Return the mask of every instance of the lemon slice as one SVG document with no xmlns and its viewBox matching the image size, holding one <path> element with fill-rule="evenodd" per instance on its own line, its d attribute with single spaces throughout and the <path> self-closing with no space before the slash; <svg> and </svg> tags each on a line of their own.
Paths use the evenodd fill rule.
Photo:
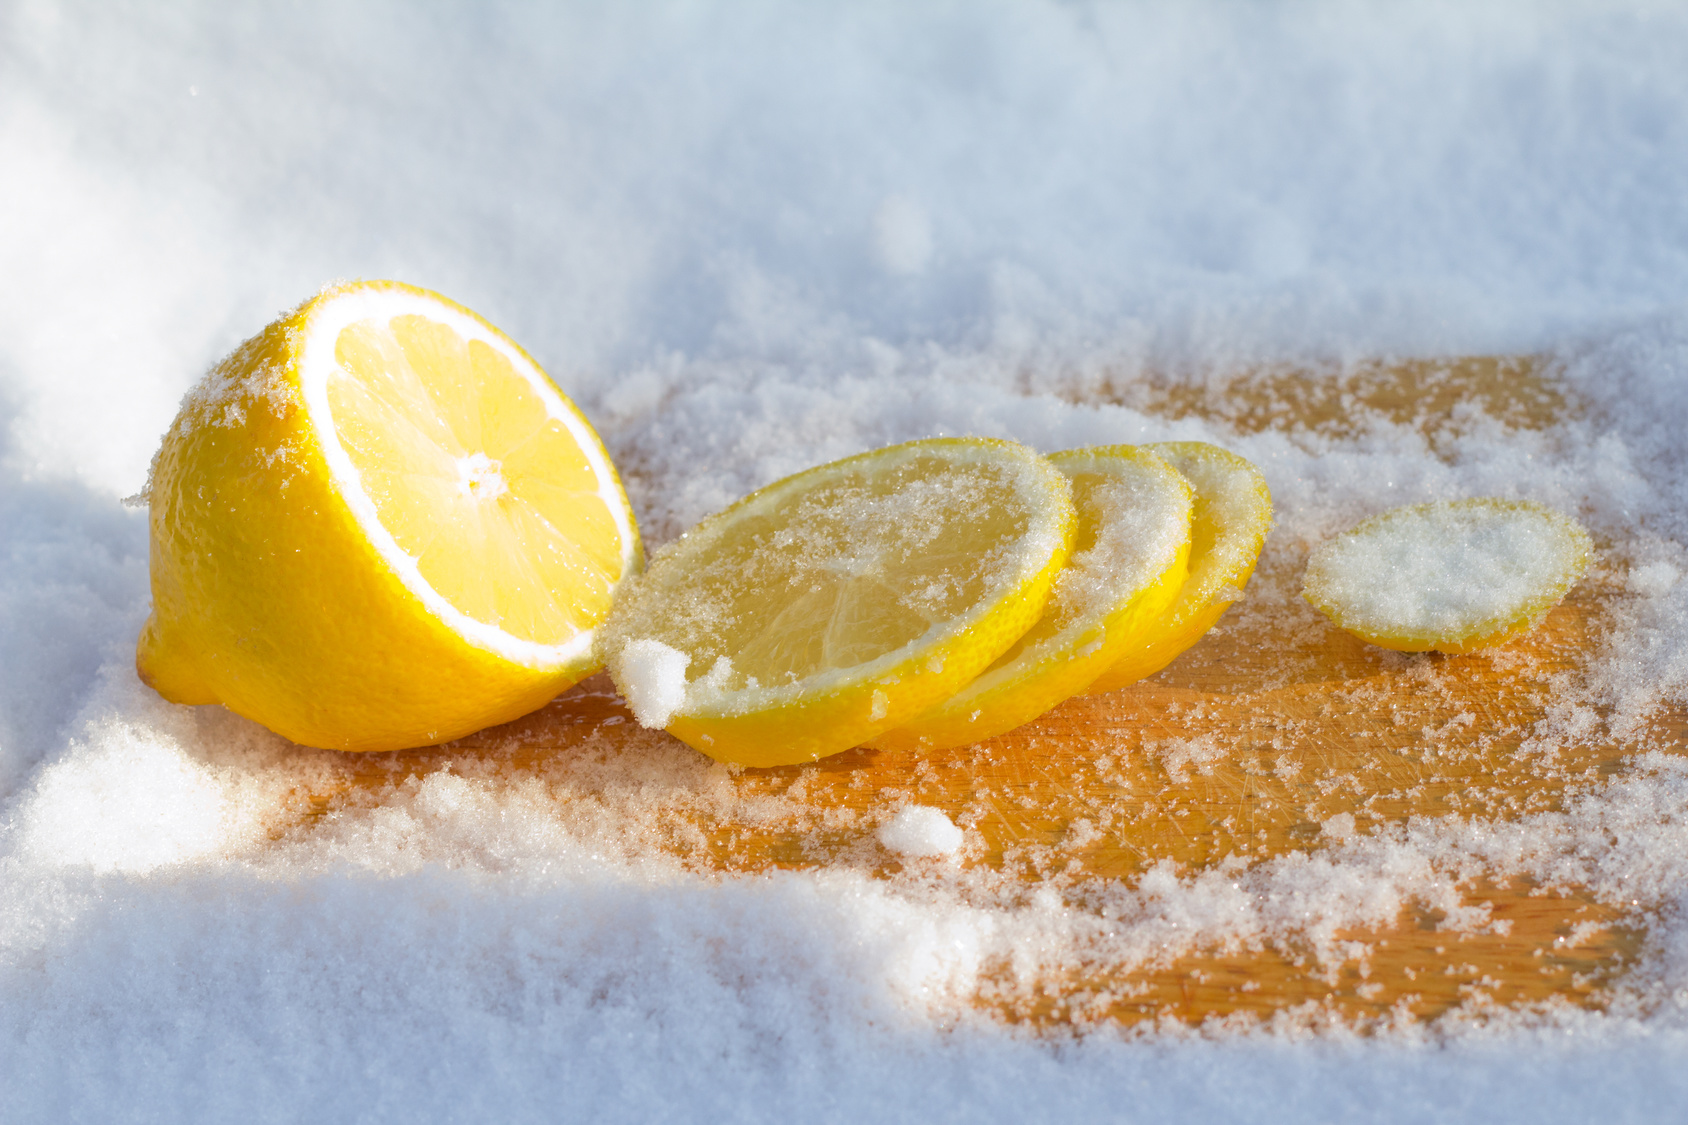
<svg viewBox="0 0 1688 1125">
<path fill-rule="evenodd" d="M 174 702 L 223 704 L 300 743 L 340 749 L 381 750 L 443 741 L 533 710 L 596 667 L 592 639 L 622 578 L 639 568 L 641 552 L 629 504 L 605 450 L 585 418 L 521 349 L 477 315 L 433 293 L 388 281 L 330 287 L 235 350 L 190 394 L 155 459 L 149 486 L 153 611 L 138 642 L 137 666 L 142 678 Z"/>
<path fill-rule="evenodd" d="M 1180 442 L 1143 445 L 1164 459 L 1186 478 L 1194 491 L 1188 580 L 1176 600 L 1154 625 L 1138 630 L 1124 652 L 1088 687 L 1089 694 L 1113 691 L 1162 670 L 1209 631 L 1232 602 L 1241 596 L 1258 560 L 1272 517 L 1271 496 L 1263 476 L 1248 460 L 1208 443 Z"/>
<path fill-rule="evenodd" d="M 599 636 L 604 660 L 642 725 L 662 727 L 714 759 L 753 766 L 793 765 L 845 750 L 914 717 L 973 679 L 1038 620 L 1072 544 L 1075 515 L 1066 479 L 1046 460 L 1020 445 L 988 439 L 930 439 L 882 449 L 821 466 L 772 484 L 704 522 L 657 553 L 646 573 L 626 587 Z"/>
<path fill-rule="evenodd" d="M 1015 728 L 1083 690 L 1133 643 L 1140 629 L 1155 622 L 1177 597 L 1186 580 L 1191 528 L 1191 489 L 1182 476 L 1157 455 L 1133 446 L 1106 446 L 1052 454 L 1048 460 L 1071 481 L 1079 521 L 1075 547 L 1041 619 L 985 672 L 948 700 L 908 724 L 876 737 L 874 745 L 888 749 L 939 749 L 971 743 Z"/>
<path fill-rule="evenodd" d="M 1470 652 L 1504 642 L 1536 626 L 1585 573 L 1593 552 L 1590 537 L 1576 522 L 1538 503 L 1495 499 L 1417 504 L 1385 512 L 1320 545 L 1312 554 L 1305 573 L 1303 595 L 1339 627 L 1371 643 L 1401 651 Z"/>
</svg>

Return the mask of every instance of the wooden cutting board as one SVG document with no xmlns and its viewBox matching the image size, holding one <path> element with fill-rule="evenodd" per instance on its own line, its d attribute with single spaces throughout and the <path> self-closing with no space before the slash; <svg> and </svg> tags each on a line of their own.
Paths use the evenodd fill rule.
<svg viewBox="0 0 1688 1125">
<path fill-rule="evenodd" d="M 381 755 L 326 755 L 299 776 L 298 807 L 307 824 L 349 802 L 366 803 L 438 770 L 541 782 L 556 799 L 599 808 L 694 868 L 731 874 L 844 865 L 895 878 L 902 865 L 872 842 L 872 826 L 901 801 L 939 806 L 970 831 L 966 866 L 1070 897 L 1091 886 L 1130 885 L 1153 865 L 1171 862 L 1183 874 L 1329 847 L 1350 814 L 1357 834 L 1417 817 L 1511 818 L 1551 809 L 1622 771 L 1640 745 L 1688 753 L 1688 714 L 1667 712 L 1627 743 L 1595 740 L 1564 747 L 1552 761 L 1518 750 L 1553 701 L 1552 675 L 1574 672 L 1595 650 L 1623 576 L 1616 566 L 1596 570 L 1533 634 L 1495 651 L 1460 657 L 1389 654 L 1332 629 L 1294 596 L 1309 546 L 1275 534 L 1247 597 L 1202 642 L 1158 676 L 1111 695 L 1073 699 L 1020 731 L 933 757 L 858 749 L 808 766 L 753 771 L 716 767 L 666 735 L 639 730 L 604 676 L 594 677 L 532 716 L 444 747 Z M 1410 907 L 1390 924 L 1337 936 L 1364 946 L 1364 956 L 1323 960 L 1291 939 L 1255 949 L 1191 948 L 1167 960 L 1053 969 L 1032 988 L 985 985 L 976 1001 L 1010 1019 L 1045 1024 L 1296 1014 L 1366 1025 L 1560 1000 L 1598 1008 L 1640 943 L 1643 920 L 1581 888 L 1477 879 L 1458 885 L 1464 903 L 1486 905 L 1492 925 L 1450 930 L 1442 912 Z M 1341 434 L 1369 416 L 1415 425 L 1436 445 L 1478 416 L 1519 427 L 1548 426 L 1575 408 L 1530 359 L 1482 359 L 1366 365 L 1343 373 L 1261 372 L 1201 389 L 1146 379 L 1088 385 L 1073 394 L 1175 417 L 1199 412 L 1244 433 L 1269 428 Z"/>
</svg>

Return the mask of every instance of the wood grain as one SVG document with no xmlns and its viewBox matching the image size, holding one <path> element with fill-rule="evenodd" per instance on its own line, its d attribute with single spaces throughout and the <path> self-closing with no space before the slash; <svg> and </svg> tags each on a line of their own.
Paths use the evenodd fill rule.
<svg viewBox="0 0 1688 1125">
<path fill-rule="evenodd" d="M 1592 736 L 1541 749 L 1529 740 L 1561 689 L 1596 649 L 1623 575 L 1596 572 L 1527 637 L 1492 652 L 1455 657 L 1386 653 L 1332 629 L 1293 597 L 1306 545 L 1273 541 L 1252 590 L 1211 635 L 1160 675 L 1116 693 L 1071 700 L 1029 726 L 971 747 L 934 756 L 858 749 L 809 766 L 754 771 L 715 768 L 665 735 L 639 731 L 604 677 L 593 678 L 534 715 L 446 747 L 383 755 L 333 756 L 333 767 L 299 782 L 306 820 L 439 770 L 547 779 L 558 800 L 607 799 L 606 790 L 629 785 L 628 759 L 651 761 L 650 786 L 667 788 L 649 838 L 696 869 L 730 874 L 849 865 L 895 879 L 903 866 L 872 843 L 871 826 L 904 800 L 943 808 L 970 831 L 966 867 L 1024 887 L 1046 887 L 1080 905 L 1098 888 L 1131 887 L 1156 865 L 1183 873 L 1247 868 L 1269 857 L 1318 853 L 1343 837 L 1399 830 L 1418 817 L 1506 821 L 1555 809 L 1625 769 L 1637 747 L 1688 752 L 1688 716 L 1669 710 L 1625 743 Z M 1362 1026 L 1551 1002 L 1600 1007 L 1641 944 L 1644 920 L 1582 888 L 1476 875 L 1458 885 L 1461 902 L 1486 910 L 1487 926 L 1450 928 L 1443 913 L 1411 906 L 1387 924 L 1338 931 L 1343 957 L 1282 940 L 1245 948 L 1187 946 L 1166 960 L 1098 959 L 1052 967 L 1030 983 L 1010 971 L 988 976 L 975 1001 L 1009 1018 L 1042 1025 L 1291 1016 Z M 1370 364 L 1336 380 L 1279 373 L 1174 393 L 1137 389 L 1134 406 L 1224 417 L 1242 431 L 1273 426 L 1327 431 L 1368 410 L 1442 434 L 1477 410 L 1510 426 L 1545 426 L 1575 408 L 1531 360 L 1482 358 L 1437 364 Z"/>
</svg>

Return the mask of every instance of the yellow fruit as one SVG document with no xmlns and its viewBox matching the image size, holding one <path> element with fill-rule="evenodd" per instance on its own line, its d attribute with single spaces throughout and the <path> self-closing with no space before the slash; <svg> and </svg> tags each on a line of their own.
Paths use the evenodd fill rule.
<svg viewBox="0 0 1688 1125">
<path fill-rule="evenodd" d="M 1083 690 L 1133 644 L 1142 628 L 1155 624 L 1185 584 L 1190 543 L 1192 492 L 1184 478 L 1161 458 L 1136 446 L 1106 446 L 1055 453 L 1048 460 L 1071 481 L 1079 523 L 1074 549 L 1041 619 L 986 671 L 946 701 L 907 724 L 878 736 L 872 744 L 887 749 L 941 749 L 978 741 L 1015 728 Z"/>
<path fill-rule="evenodd" d="M 1264 478 L 1249 461 L 1218 447 L 1197 441 L 1145 445 L 1184 475 L 1194 490 L 1189 577 L 1177 599 L 1156 624 L 1138 631 L 1128 649 L 1089 686 L 1088 695 L 1113 691 L 1160 671 L 1199 640 L 1241 594 L 1252 573 L 1271 523 L 1271 497 Z"/>
<path fill-rule="evenodd" d="M 622 579 L 640 566 L 641 552 L 629 505 L 606 452 L 585 418 L 521 349 L 477 315 L 433 293 L 388 281 L 331 286 L 237 348 L 189 395 L 154 461 L 149 486 L 153 610 L 138 641 L 137 668 L 143 680 L 175 703 L 221 703 L 299 743 L 348 750 L 386 750 L 444 741 L 531 711 L 595 668 L 592 637 Z"/>
<path fill-rule="evenodd" d="M 1574 521 L 1536 502 L 1473 498 L 1465 501 L 1425 503 L 1387 511 L 1320 545 L 1310 557 L 1304 580 L 1304 597 L 1340 627 L 1369 642 L 1394 650 L 1465 653 L 1502 643 L 1536 626 L 1586 571 L 1592 552 L 1591 537 Z"/>
<path fill-rule="evenodd" d="M 972 680 L 1038 620 L 1072 544 L 1075 515 L 1066 480 L 1047 460 L 1014 443 L 983 439 L 932 439 L 881 449 L 808 470 L 764 488 L 704 522 L 654 555 L 648 572 L 625 588 L 600 635 L 600 652 L 642 724 L 665 728 L 712 758 L 756 767 L 800 763 L 849 749 L 919 714 Z"/>
</svg>

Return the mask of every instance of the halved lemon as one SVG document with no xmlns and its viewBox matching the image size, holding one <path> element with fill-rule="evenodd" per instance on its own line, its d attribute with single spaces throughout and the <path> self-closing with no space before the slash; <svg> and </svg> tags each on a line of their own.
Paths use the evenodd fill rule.
<svg viewBox="0 0 1688 1125">
<path fill-rule="evenodd" d="M 153 609 L 138 642 L 140 676 L 173 702 L 222 704 L 299 743 L 350 750 L 381 750 L 441 742 L 530 711 L 596 668 L 592 637 L 622 579 L 639 568 L 642 556 L 631 510 L 607 453 L 584 417 L 525 352 L 485 320 L 436 294 L 390 281 L 331 286 L 239 347 L 190 393 L 154 461 L 149 484 Z"/>
<path fill-rule="evenodd" d="M 1304 597 L 1340 627 L 1373 644 L 1401 651 L 1439 651 L 1456 655 L 1499 644 L 1533 628 L 1585 573 L 1592 555 L 1592 539 L 1575 521 L 1535 502 L 1488 498 L 1419 504 L 1384 512 L 1321 544 L 1311 555 L 1304 577 Z"/>
<path fill-rule="evenodd" d="M 599 637 L 606 665 L 642 723 L 665 729 L 712 758 L 756 767 L 800 763 L 849 749 L 921 713 L 977 676 L 1037 621 L 1071 548 L 1076 520 L 1067 480 L 1048 461 L 1016 443 L 985 439 L 933 439 L 880 449 L 809 470 L 768 486 L 709 519 L 655 554 L 647 572 L 624 589 Z"/>
<path fill-rule="evenodd" d="M 1184 478 L 1161 458 L 1143 448 L 1121 445 L 1072 450 L 1050 455 L 1049 461 L 1071 481 L 1079 522 L 1075 547 L 1041 619 L 989 668 L 956 695 L 907 724 L 876 737 L 873 745 L 889 749 L 941 749 L 978 741 L 1015 728 L 1083 690 L 1133 644 L 1141 629 L 1156 622 L 1185 586 L 1190 545 L 1192 493 Z"/>
<path fill-rule="evenodd" d="M 1200 442 L 1153 443 L 1143 447 L 1161 456 L 1187 479 L 1194 491 L 1188 580 L 1175 601 L 1156 623 L 1134 632 L 1132 643 L 1087 689 L 1088 694 L 1113 691 L 1160 671 L 1204 636 L 1242 593 L 1259 558 L 1272 517 L 1271 495 L 1263 477 L 1252 462 L 1218 447 Z"/>
</svg>

